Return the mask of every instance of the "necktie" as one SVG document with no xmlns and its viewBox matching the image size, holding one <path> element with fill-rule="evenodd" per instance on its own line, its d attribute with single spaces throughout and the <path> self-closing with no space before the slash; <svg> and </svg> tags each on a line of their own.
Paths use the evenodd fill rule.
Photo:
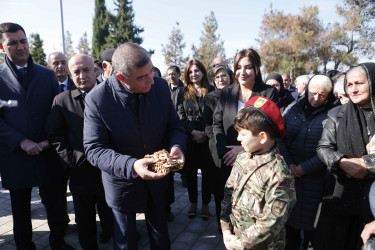
<svg viewBox="0 0 375 250">
<path fill-rule="evenodd" d="M 87 94 L 87 92 L 82 92 L 83 99 L 84 98 L 85 98 Z"/>
<path fill-rule="evenodd" d="M 27 68 L 25 67 L 21 68 L 19 68 L 19 70 L 21 77 L 20 82 L 22 86 L 26 89 L 27 85 L 26 80 Z"/>
<path fill-rule="evenodd" d="M 60 84 L 59 87 L 59 93 L 61 93 L 65 91 L 65 85 L 64 84 Z"/>
</svg>

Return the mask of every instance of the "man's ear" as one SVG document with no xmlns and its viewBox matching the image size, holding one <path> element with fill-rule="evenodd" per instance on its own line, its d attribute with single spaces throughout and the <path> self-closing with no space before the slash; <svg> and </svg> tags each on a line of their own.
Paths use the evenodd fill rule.
<svg viewBox="0 0 375 250">
<path fill-rule="evenodd" d="M 116 73 L 116 77 L 121 83 L 125 83 L 125 77 L 120 73 Z"/>
<path fill-rule="evenodd" d="M 265 144 L 268 140 L 268 134 L 266 132 L 262 131 L 259 133 L 259 140 L 260 144 Z"/>
<path fill-rule="evenodd" d="M 102 67 L 104 71 L 107 67 L 107 64 L 104 60 L 102 63 Z"/>
</svg>

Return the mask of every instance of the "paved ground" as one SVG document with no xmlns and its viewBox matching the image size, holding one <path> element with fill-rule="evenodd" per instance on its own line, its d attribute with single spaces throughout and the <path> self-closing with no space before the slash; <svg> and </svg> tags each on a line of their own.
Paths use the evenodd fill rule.
<svg viewBox="0 0 375 250">
<path fill-rule="evenodd" d="M 216 221 L 214 214 L 214 204 L 211 200 L 210 207 L 210 211 L 211 215 L 209 221 L 203 221 L 200 216 L 200 211 L 198 208 L 198 214 L 196 218 L 190 220 L 187 216 L 187 211 L 190 204 L 188 198 L 187 189 L 183 187 L 178 173 L 175 176 L 175 194 L 176 200 L 172 206 L 172 211 L 175 215 L 174 221 L 169 223 L 169 232 L 171 240 L 172 248 L 177 250 L 192 249 L 200 249 L 204 250 L 219 249 L 225 249 L 221 235 L 218 233 Z M 32 212 L 33 239 L 38 249 L 49 249 L 48 244 L 48 237 L 49 231 L 44 208 L 40 200 L 37 189 L 33 189 L 32 198 L 32 204 L 31 208 Z M 8 191 L 0 188 L 0 250 L 15 250 L 16 248 L 14 244 L 11 205 Z M 78 237 L 74 220 L 74 213 L 71 193 L 68 192 L 68 208 L 70 220 L 71 220 L 65 240 L 77 249 L 82 249 L 78 242 Z M 147 233 L 143 214 L 137 214 L 137 229 L 141 235 L 139 246 L 140 249 L 149 249 Z M 99 244 L 99 248 L 104 250 L 108 249 L 112 249 L 112 240 L 105 244 Z M 97 216 L 98 231 L 100 232 L 99 222 Z M 201 207 L 201 203 L 199 203 L 197 208 Z"/>
</svg>

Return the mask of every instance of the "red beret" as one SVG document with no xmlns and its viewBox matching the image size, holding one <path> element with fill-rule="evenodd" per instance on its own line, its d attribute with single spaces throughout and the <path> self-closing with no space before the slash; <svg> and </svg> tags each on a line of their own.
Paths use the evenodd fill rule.
<svg viewBox="0 0 375 250">
<path fill-rule="evenodd" d="M 282 117 L 279 109 L 276 104 L 272 101 L 265 97 L 259 96 L 255 97 L 253 97 L 246 102 L 245 106 L 251 105 L 258 109 L 275 128 L 277 132 L 277 136 L 281 138 L 285 136 L 286 131 L 285 130 L 284 121 Z"/>
</svg>

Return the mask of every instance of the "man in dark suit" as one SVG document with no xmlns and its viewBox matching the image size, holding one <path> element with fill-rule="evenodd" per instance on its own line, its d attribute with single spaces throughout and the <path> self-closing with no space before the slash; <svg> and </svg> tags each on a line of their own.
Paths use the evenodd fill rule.
<svg viewBox="0 0 375 250">
<path fill-rule="evenodd" d="M 167 69 L 168 83 L 172 101 L 176 112 L 178 108 L 178 104 L 183 101 L 177 99 L 183 96 L 178 93 L 183 89 L 184 85 L 182 81 L 180 80 L 181 74 L 180 68 L 178 66 L 175 65 L 171 66 Z M 175 201 L 174 190 L 174 172 L 172 172 L 168 174 L 169 181 L 168 188 L 168 202 L 167 211 L 168 221 L 173 221 L 174 217 L 174 215 L 171 209 L 171 205 Z M 186 187 L 186 178 L 184 174 L 183 170 L 179 171 L 181 175 L 182 182 L 184 187 Z"/>
<path fill-rule="evenodd" d="M 29 46 L 24 29 L 20 25 L 12 23 L 1 23 L 0 28 L 0 49 L 6 53 L 4 64 L 0 65 L 0 99 L 14 99 L 18 101 L 18 107 L 10 109 L 0 109 L 0 169 L 3 187 L 10 191 L 12 209 L 14 237 L 17 249 L 37 249 L 32 241 L 32 230 L 30 208 L 32 187 L 38 186 L 42 202 L 45 207 L 50 231 L 49 241 L 52 249 L 74 249 L 64 242 L 64 210 L 58 195 L 60 191 L 62 179 L 62 170 L 55 153 L 48 142 L 45 133 L 45 125 L 53 99 L 57 93 L 57 80 L 52 70 L 34 63 L 29 53 Z"/>
<path fill-rule="evenodd" d="M 48 57 L 48 67 L 50 68 L 54 71 L 59 83 L 59 93 L 60 93 L 66 90 L 72 90 L 76 89 L 76 87 L 74 83 L 70 77 L 69 78 L 68 62 L 67 57 L 63 54 L 59 52 L 53 52 L 55 53 L 51 53 Z"/>
<path fill-rule="evenodd" d="M 113 74 L 112 57 L 114 53 L 115 49 L 114 48 L 110 48 L 103 51 L 102 51 L 101 55 L 102 63 L 103 73 L 97 77 L 98 82 L 100 83 L 107 79 L 108 78 Z"/>
<path fill-rule="evenodd" d="M 55 53 L 51 53 L 48 57 L 48 63 L 47 67 L 53 70 L 58 80 L 59 87 L 58 88 L 60 94 L 66 90 L 72 90 L 76 89 L 76 87 L 74 83 L 70 77 L 69 78 L 68 62 L 67 57 L 63 54 L 59 52 L 53 52 Z M 66 196 L 67 188 L 68 177 L 66 174 L 64 177 L 65 180 L 62 184 L 61 197 L 66 213 L 65 211 L 65 216 L 66 218 L 65 220 L 67 227 L 70 221 L 67 210 L 67 194 Z"/>
<path fill-rule="evenodd" d="M 289 75 L 285 73 L 283 73 L 282 76 L 284 84 L 284 89 L 288 91 L 292 96 L 295 99 L 297 99 L 299 95 L 299 94 L 296 87 L 295 87 L 291 84 L 291 80 Z"/>
<path fill-rule="evenodd" d="M 145 154 L 150 154 L 162 149 L 170 150 L 170 154 L 184 160 L 183 149 L 185 145 L 186 137 L 183 125 L 180 121 L 173 106 L 166 81 L 158 77 L 153 77 L 152 70 L 153 66 L 148 52 L 138 45 L 131 43 L 126 43 L 117 48 L 112 58 L 114 69 L 117 73 L 91 91 L 85 99 L 86 103 L 84 122 L 84 147 L 88 161 L 102 170 L 102 177 L 108 205 L 112 208 L 114 216 L 114 249 L 137 249 L 138 245 L 136 234 L 136 213 L 145 213 L 145 217 L 151 249 L 170 249 L 170 243 L 165 209 L 167 202 L 167 192 L 168 178 L 164 178 L 165 174 L 154 173 L 148 170 L 148 165 L 157 162 L 152 158 L 144 158 Z"/>
<path fill-rule="evenodd" d="M 106 213 L 101 217 L 102 233 L 102 237 L 112 235 L 113 221 L 112 211 L 108 206 L 105 200 L 104 191 L 101 178 L 101 171 L 90 164 L 85 158 L 83 146 L 83 125 L 84 103 L 84 97 L 96 84 L 96 78 L 93 59 L 85 55 L 74 55 L 69 62 L 69 68 L 72 74 L 72 78 L 77 88 L 74 90 L 69 90 L 57 96 L 54 100 L 47 124 L 47 135 L 52 145 L 57 152 L 61 162 L 65 169 L 69 172 L 70 180 L 70 189 L 72 193 L 75 213 L 79 236 L 79 241 L 83 249 L 98 249 L 96 231 L 96 211 L 95 204 L 104 209 Z"/>
</svg>

